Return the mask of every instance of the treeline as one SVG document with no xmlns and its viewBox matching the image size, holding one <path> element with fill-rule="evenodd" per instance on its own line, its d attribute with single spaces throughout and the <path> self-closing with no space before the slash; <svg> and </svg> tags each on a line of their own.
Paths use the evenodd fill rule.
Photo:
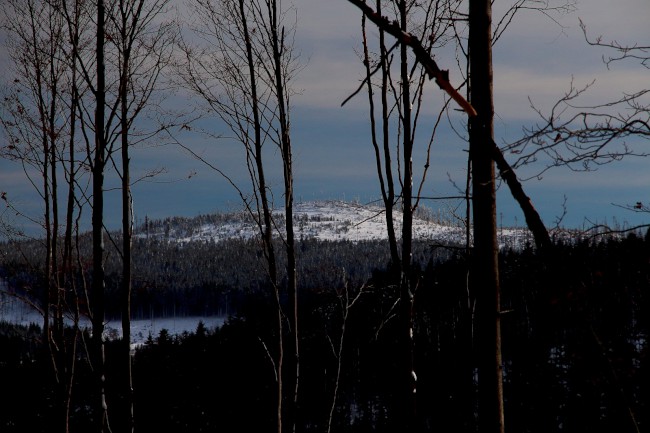
<svg viewBox="0 0 650 433">
<path fill-rule="evenodd" d="M 645 432 L 650 422 L 650 361 L 647 341 L 650 316 L 650 237 L 632 234 L 624 238 L 553 245 L 551 250 L 540 253 L 532 249 L 501 252 L 503 359 L 507 431 L 523 432 Z M 391 274 L 387 266 L 377 266 L 368 278 L 354 277 L 355 263 L 367 266 L 374 257 L 371 244 L 306 243 L 300 248 L 304 257 L 333 257 L 327 267 L 316 268 L 305 279 L 312 282 L 301 287 L 301 378 L 299 394 L 297 432 L 399 432 L 396 414 L 403 410 L 397 367 L 401 353 L 396 307 L 399 276 Z M 133 375 L 135 394 L 136 431 L 268 431 L 274 424 L 275 377 L 270 360 L 276 353 L 273 319 L 275 299 L 261 285 L 258 290 L 241 291 L 236 312 L 220 329 L 206 329 L 201 323 L 195 333 L 173 336 L 164 330 L 135 352 Z M 421 430 L 476 432 L 476 343 L 473 339 L 473 295 L 467 290 L 467 272 L 471 265 L 463 250 L 448 249 L 444 260 L 434 260 L 432 255 L 414 273 L 415 363 L 418 374 L 418 423 Z M 51 394 L 36 377 L 43 359 L 39 358 L 38 329 L 2 326 L 0 377 L 6 390 L 0 403 L 2 431 L 47 431 L 47 418 L 52 403 Z M 72 431 L 81 431 L 92 422 L 83 401 L 73 399 Z M 75 375 L 74 395 L 88 396 L 85 363 L 78 363 L 80 371 Z M 107 384 L 118 383 L 122 372 L 117 366 L 108 364 Z M 122 397 L 119 390 L 108 387 L 109 407 L 119 407 Z M 118 343 L 112 341 L 107 347 L 108 359 Z M 112 418 L 115 432 L 124 420 Z"/>
<path fill-rule="evenodd" d="M 134 238 L 132 250 L 133 271 L 132 314 L 134 319 L 157 317 L 204 315 L 224 315 L 237 310 L 243 296 L 269 289 L 269 281 L 261 246 L 256 239 L 233 238 L 217 241 L 202 241 L 180 242 L 155 236 Z M 340 286 L 344 281 L 357 287 L 368 279 L 374 270 L 386 268 L 390 259 L 385 241 L 323 241 L 307 238 L 297 242 L 299 286 L 305 290 L 319 290 Z M 22 241 L 1 246 L 0 275 L 13 293 L 38 303 L 43 293 L 43 271 L 38 266 L 45 245 L 37 241 Z M 113 248 L 107 248 L 106 271 L 106 312 L 108 318 L 120 318 L 119 294 L 121 280 L 120 235 L 115 233 L 111 235 Z M 413 254 L 415 262 L 424 267 L 430 261 L 437 262 L 450 256 L 450 250 L 443 247 L 432 247 L 429 242 L 416 242 Z M 89 264 L 78 277 L 77 287 L 81 290 L 90 286 L 92 270 Z M 81 257 L 90 257 L 90 238 L 84 238 L 80 244 Z M 281 278 L 286 278 L 285 269 L 286 257 L 278 247 Z M 171 224 L 176 234 L 191 226 Z M 165 221 L 156 223 L 154 227 L 165 227 Z M 80 300 L 86 296 L 80 292 Z"/>
</svg>

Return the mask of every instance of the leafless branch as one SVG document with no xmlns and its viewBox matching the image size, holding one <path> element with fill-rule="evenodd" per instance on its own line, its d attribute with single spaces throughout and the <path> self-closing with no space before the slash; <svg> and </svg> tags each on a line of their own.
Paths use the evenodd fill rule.
<svg viewBox="0 0 650 433">
<path fill-rule="evenodd" d="M 391 22 L 385 17 L 379 15 L 374 10 L 361 0 L 347 0 L 351 3 L 361 9 L 366 16 L 379 27 L 387 33 L 395 37 L 398 41 L 411 47 L 416 57 L 425 69 L 430 79 L 434 79 L 441 89 L 448 93 L 450 97 L 459 104 L 469 116 L 476 116 L 476 111 L 466 99 L 453 87 L 449 81 L 449 75 L 448 71 L 441 70 L 417 37 L 410 33 L 401 30 L 399 24 L 395 21 Z"/>
<path fill-rule="evenodd" d="M 580 20 L 580 26 L 583 32 L 585 39 L 589 45 L 594 46 L 608 48 L 614 50 L 618 54 L 607 57 L 603 56 L 603 61 L 609 69 L 610 64 L 616 62 L 624 60 L 635 60 L 640 62 L 640 64 L 647 68 L 650 68 L 650 46 L 637 44 L 625 45 L 615 40 L 606 42 L 603 41 L 603 37 L 599 36 L 594 39 L 590 39 L 588 35 L 586 26 L 582 20 Z"/>
<path fill-rule="evenodd" d="M 650 90 L 645 89 L 633 94 L 626 94 L 612 102 L 588 106 L 580 105 L 577 100 L 592 86 L 593 82 L 579 88 L 574 87 L 572 82 L 568 91 L 553 106 L 547 115 L 531 102 L 531 106 L 537 113 L 541 120 L 533 126 L 524 128 L 522 138 L 505 146 L 502 150 L 519 156 L 513 166 L 518 167 L 531 164 L 541 159 L 545 159 L 545 166 L 538 170 L 532 177 L 538 177 L 553 167 L 565 166 L 574 171 L 591 171 L 601 165 L 620 160 L 627 156 L 648 156 L 648 152 L 639 150 L 634 146 L 629 144 L 626 139 L 631 138 L 650 140 L 650 122 L 648 115 L 650 104 L 646 100 Z"/>
<path fill-rule="evenodd" d="M 557 25 L 563 33 L 565 27 L 556 19 L 556 15 L 570 13 L 576 10 L 576 0 L 569 0 L 564 3 L 557 5 L 551 5 L 550 0 L 517 0 L 506 12 L 497 23 L 494 27 L 493 34 L 493 45 L 497 42 L 518 13 L 522 11 L 533 11 L 541 14 L 547 18 L 553 23 Z"/>
</svg>

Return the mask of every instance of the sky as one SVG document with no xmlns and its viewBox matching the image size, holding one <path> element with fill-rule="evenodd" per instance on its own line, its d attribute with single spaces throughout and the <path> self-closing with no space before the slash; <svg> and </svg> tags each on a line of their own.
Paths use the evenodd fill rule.
<svg viewBox="0 0 650 433">
<path fill-rule="evenodd" d="M 346 0 L 296 0 L 294 4 L 297 15 L 296 48 L 304 67 L 296 77 L 293 87 L 300 92 L 293 96 L 291 116 L 296 201 L 335 199 L 371 202 L 381 198 L 370 139 L 367 97 L 363 92 L 342 107 L 341 103 L 358 87 L 363 76 L 363 68 L 357 56 L 360 46 L 360 11 Z M 522 9 L 493 48 L 494 69 L 495 141 L 500 144 L 515 141 L 521 136 L 522 127 L 534 125 L 539 119 L 530 102 L 544 111 L 567 92 L 571 83 L 579 88 L 595 80 L 583 103 L 606 102 L 619 98 L 623 92 L 634 92 L 648 87 L 648 70 L 635 62 L 622 62 L 606 67 L 601 59 L 607 52 L 586 43 L 578 20 L 583 21 L 591 38 L 602 35 L 604 41 L 615 40 L 625 45 L 650 45 L 650 3 L 646 0 L 581 0 L 571 14 L 545 16 L 539 12 Z M 535 177 L 541 165 L 520 168 L 518 174 L 524 181 L 524 188 L 547 226 L 584 227 L 596 223 L 631 225 L 650 223 L 649 214 L 633 212 L 623 208 L 639 201 L 650 204 L 650 171 L 644 158 L 631 158 L 584 173 L 557 168 Z M 137 149 L 132 156 L 135 174 L 162 168 L 162 174 L 133 186 L 136 219 L 187 216 L 239 209 L 242 203 L 233 188 L 217 173 L 178 147 L 170 144 Z M 458 195 L 457 186 L 465 183 L 467 146 L 451 127 L 462 129 L 465 120 L 461 114 L 453 114 L 448 122 L 443 121 L 432 149 L 431 164 L 422 193 L 428 197 Z M 181 136 L 184 143 L 239 182 L 245 182 L 246 173 L 238 144 L 226 139 L 215 141 L 196 134 Z M 0 159 L 0 190 L 8 192 L 14 201 L 29 213 L 42 214 L 39 201 L 18 165 Z M 524 225 L 523 214 L 505 186 L 499 185 L 497 200 L 498 221 L 504 225 Z M 420 124 L 435 123 L 435 108 L 446 95 L 431 81 L 426 92 L 433 107 L 421 117 Z M 119 195 L 109 191 L 106 217 L 108 228 L 118 228 L 120 223 Z M 450 81 L 457 85 L 462 79 L 453 69 L 454 53 L 446 49 L 433 53 L 440 67 L 452 69 Z M 455 200 L 428 200 L 423 202 L 427 207 L 463 213 Z M 417 142 L 413 163 L 418 176 L 425 162 L 423 142 Z M 511 2 L 495 2 L 493 22 L 497 23 Z M 5 222 L 31 227 L 9 211 L 0 212 Z M 271 186 L 281 187 L 281 173 L 277 170 L 270 175 Z M 6 50 L 0 38 L 0 68 L 6 69 Z M 369 28 L 370 37 L 377 35 L 373 28 Z"/>
</svg>

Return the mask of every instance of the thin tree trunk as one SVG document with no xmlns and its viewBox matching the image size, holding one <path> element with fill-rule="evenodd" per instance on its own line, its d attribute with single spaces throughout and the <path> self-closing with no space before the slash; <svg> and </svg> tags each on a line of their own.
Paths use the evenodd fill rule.
<svg viewBox="0 0 650 433">
<path fill-rule="evenodd" d="M 58 94 L 54 58 L 55 52 L 52 46 L 52 60 L 50 66 L 50 79 L 51 83 L 50 96 L 50 106 L 48 118 L 48 130 L 49 150 L 51 191 L 51 227 L 50 231 L 51 235 L 51 280 L 53 301 L 56 307 L 54 314 L 56 319 L 55 336 L 59 350 L 63 350 L 62 340 L 63 324 L 63 315 L 61 307 L 60 279 L 58 261 L 58 231 L 59 227 L 58 214 L 58 196 L 57 171 L 56 118 L 58 114 L 56 108 Z"/>
<path fill-rule="evenodd" d="M 384 31 L 380 29 L 379 37 L 380 41 L 382 80 L 381 90 L 382 110 L 382 131 L 383 141 L 384 163 L 387 181 L 387 194 L 384 201 L 386 212 L 386 220 L 389 243 L 393 268 L 396 269 L 401 269 L 401 262 L 398 249 L 396 233 L 394 225 L 395 187 L 392 171 L 392 162 L 390 150 L 389 123 L 389 114 L 388 93 L 389 89 L 388 78 L 387 54 Z M 376 4 L 380 7 L 381 0 L 378 0 Z"/>
<path fill-rule="evenodd" d="M 48 127 L 49 153 L 45 159 L 49 159 L 50 181 L 51 218 L 49 231 L 50 235 L 50 267 L 48 284 L 50 288 L 51 315 L 54 320 L 54 329 L 49 330 L 53 341 L 52 350 L 52 360 L 55 366 L 57 380 L 56 384 L 57 392 L 57 406 L 60 412 L 56 415 L 64 428 L 68 422 L 68 416 L 66 406 L 67 395 L 66 358 L 66 345 L 64 333 L 63 306 L 60 272 L 58 261 L 58 246 L 59 230 L 58 207 L 57 159 L 56 126 L 55 120 L 58 114 L 56 109 L 58 93 L 54 58 L 56 54 L 55 48 L 51 45 L 50 82 L 50 105 L 48 117 Z M 55 19 L 51 16 L 50 20 Z"/>
<path fill-rule="evenodd" d="M 47 107 L 46 98 L 46 92 L 50 90 L 45 75 L 45 66 L 42 59 L 43 49 L 39 44 L 39 28 L 47 24 L 39 21 L 37 5 L 31 1 L 26 3 L 29 13 L 31 36 L 29 34 L 33 59 L 35 86 L 34 93 L 37 98 L 38 118 L 41 130 L 42 158 L 42 173 L 43 189 L 42 196 L 44 203 L 45 251 L 43 275 L 43 340 L 45 344 L 46 355 L 51 365 L 53 383 L 58 396 L 60 381 L 61 380 L 57 355 L 53 338 L 53 331 L 51 325 L 52 302 L 54 295 L 53 272 L 52 201 L 52 187 L 50 175 L 54 170 L 52 157 L 54 152 L 52 138 L 53 130 L 51 130 L 53 106 Z M 54 60 L 54 53 L 50 51 L 48 60 L 50 64 L 50 79 L 52 76 L 52 64 Z M 54 403 L 58 413 L 59 406 L 62 402 L 57 398 Z"/>
<path fill-rule="evenodd" d="M 272 0 L 269 4 L 270 22 L 272 34 L 273 54 L 275 81 L 275 90 L 278 103 L 280 135 L 280 143 L 283 166 L 285 209 L 285 215 L 287 267 L 287 289 L 289 301 L 289 310 L 288 314 L 290 330 L 291 356 L 291 362 L 288 368 L 289 390 L 291 390 L 290 405 L 287 411 L 288 418 L 285 423 L 285 430 L 294 432 L 296 428 L 297 407 L 300 371 L 299 350 L 298 307 L 297 276 L 293 219 L 293 183 L 292 150 L 289 125 L 287 96 L 285 92 L 283 66 L 282 61 L 284 45 L 284 30 L 278 29 L 278 6 L 276 1 Z"/>
<path fill-rule="evenodd" d="M 408 432 L 416 429 L 416 401 L 417 379 L 414 362 L 413 295 L 411 284 L 412 228 L 413 211 L 412 202 L 413 179 L 412 170 L 412 157 L 413 147 L 411 121 L 410 78 L 408 60 L 408 48 L 407 44 L 400 44 L 401 70 L 400 74 L 402 86 L 402 116 L 401 123 L 403 131 L 403 165 L 402 208 L 403 213 L 402 232 L 402 245 L 400 295 L 402 330 L 403 353 L 402 354 L 404 362 L 401 373 L 404 377 L 405 388 L 403 397 L 404 413 L 403 428 Z M 399 5 L 400 15 L 400 28 L 402 32 L 407 32 L 407 9 L 406 0 L 401 0 Z"/>
<path fill-rule="evenodd" d="M 262 131 L 257 86 L 258 77 L 255 67 L 253 48 L 248 27 L 248 21 L 246 13 L 244 0 L 239 0 L 239 11 L 241 16 L 242 28 L 246 50 L 247 63 L 250 80 L 251 100 L 251 109 L 253 116 L 254 142 L 254 156 L 257 172 L 257 193 L 262 210 L 262 241 L 271 284 L 277 305 L 276 323 L 278 334 L 278 354 L 275 364 L 277 383 L 277 407 L 276 411 L 277 421 L 277 432 L 282 433 L 283 389 L 282 375 L 284 359 L 283 317 L 278 284 L 276 256 L 272 238 L 273 230 L 272 216 L 268 198 L 263 158 Z M 252 175 L 250 180 L 254 180 Z"/>
<path fill-rule="evenodd" d="M 105 9 L 104 0 L 98 0 L 97 6 L 96 59 L 95 117 L 94 121 L 95 133 L 95 150 L 92 169 L 92 234 L 93 246 L 92 297 L 92 311 L 93 367 L 98 394 L 95 406 L 97 427 L 99 432 L 108 431 L 108 415 L 105 391 L 105 361 L 103 337 L 105 313 L 104 295 L 105 287 L 103 225 L 103 210 L 104 206 L 103 195 L 106 144 L 104 123 L 105 119 L 105 76 L 104 53 L 105 23 Z"/>
<path fill-rule="evenodd" d="M 72 250 L 72 232 L 74 211 L 75 193 L 75 153 L 74 149 L 77 101 L 76 72 L 74 64 L 72 70 L 72 80 L 73 84 L 70 117 L 69 163 L 68 186 L 68 191 L 66 211 L 66 223 L 64 237 L 64 242 L 62 266 L 64 272 L 62 285 L 64 290 L 61 297 L 61 301 L 66 305 L 66 290 L 75 300 L 76 296 L 72 261 L 73 248 Z M 67 390 L 65 402 L 65 432 L 69 431 L 70 412 L 73 382 L 76 358 L 77 333 L 78 318 L 74 322 L 75 331 L 72 348 L 69 358 L 71 363 L 67 368 Z"/>
<path fill-rule="evenodd" d="M 79 8 L 75 2 L 74 11 L 74 16 L 70 17 L 64 3 L 62 13 L 67 22 L 69 42 L 72 51 L 69 56 L 71 81 L 69 112 L 68 167 L 66 179 L 68 188 L 67 193 L 65 228 L 63 240 L 62 269 L 61 287 L 62 292 L 59 298 L 61 304 L 58 310 L 62 311 L 64 305 L 75 305 L 75 314 L 73 328 L 72 344 L 65 360 L 65 379 L 66 393 L 64 399 L 65 423 L 64 432 L 70 432 L 70 417 L 77 352 L 79 315 L 73 263 L 73 231 L 74 219 L 76 170 L 75 143 L 79 97 L 77 82 L 77 53 L 79 42 Z M 61 336 L 65 338 L 64 331 Z M 70 297 L 68 304 L 68 293 Z"/>
<path fill-rule="evenodd" d="M 381 82 L 381 139 L 382 145 L 380 150 L 379 140 L 377 136 L 377 124 L 374 113 L 375 107 L 373 93 L 372 74 L 366 34 L 366 15 L 363 14 L 362 30 L 364 53 L 364 62 L 366 70 L 366 81 L 369 103 L 369 113 L 371 124 L 371 130 L 372 142 L 375 153 L 376 166 L 385 212 L 385 219 L 391 257 L 391 269 L 400 270 L 400 258 L 393 218 L 393 212 L 395 201 L 394 181 L 392 170 L 392 160 L 390 150 L 389 125 L 388 90 L 388 75 L 386 57 L 385 37 L 383 30 L 379 30 Z M 377 0 L 377 11 L 381 14 L 381 1 Z"/>
<path fill-rule="evenodd" d="M 120 83 L 121 129 L 122 186 L 122 230 L 123 234 L 122 257 L 123 262 L 122 279 L 122 338 L 124 346 L 123 360 L 125 369 L 125 376 L 123 381 L 127 424 L 125 429 L 131 433 L 134 429 L 133 385 L 132 380 L 132 363 L 130 346 L 131 336 L 131 324 L 132 258 L 132 234 L 133 230 L 132 211 L 132 198 L 130 184 L 129 126 L 128 117 L 128 77 L 130 65 L 130 49 L 127 37 L 127 29 L 126 12 L 121 9 L 122 17 L 122 67 Z"/>
<path fill-rule="evenodd" d="M 57 373 L 52 351 L 51 338 L 50 316 L 52 296 L 52 249 L 50 183 L 49 175 L 50 169 L 50 137 L 48 133 L 49 123 L 47 119 L 48 113 L 45 100 L 44 89 L 43 65 L 41 59 L 41 49 L 38 45 L 39 40 L 38 28 L 42 23 L 37 23 L 35 4 L 30 1 L 25 5 L 29 10 L 31 46 L 34 63 L 35 94 L 38 99 L 37 103 L 40 127 L 43 157 L 41 171 L 43 186 L 42 197 L 44 201 L 44 226 L 46 234 L 45 241 L 43 310 L 43 335 L 48 357 L 52 359 L 52 365 L 55 378 Z"/>
</svg>

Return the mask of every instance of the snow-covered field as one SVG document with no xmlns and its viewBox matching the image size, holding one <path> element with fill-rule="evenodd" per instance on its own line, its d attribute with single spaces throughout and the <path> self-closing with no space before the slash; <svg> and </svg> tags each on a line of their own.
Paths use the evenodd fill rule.
<svg viewBox="0 0 650 433">
<path fill-rule="evenodd" d="M 190 316 L 186 317 L 153 318 L 131 321 L 131 345 L 136 346 L 144 344 L 150 335 L 155 339 L 162 329 L 166 329 L 171 335 L 180 335 L 185 332 L 195 332 L 199 322 L 202 321 L 206 328 L 210 329 L 221 326 L 226 318 L 222 316 Z M 33 323 L 42 326 L 43 316 L 35 308 L 16 298 L 3 292 L 4 283 L 0 281 L 0 321 L 4 321 L 9 323 L 28 326 Z M 105 337 L 112 339 L 121 337 L 122 333 L 120 320 L 106 321 L 105 328 Z M 81 318 L 81 327 L 92 328 L 88 318 Z M 73 321 L 68 319 L 69 324 Z"/>
</svg>

